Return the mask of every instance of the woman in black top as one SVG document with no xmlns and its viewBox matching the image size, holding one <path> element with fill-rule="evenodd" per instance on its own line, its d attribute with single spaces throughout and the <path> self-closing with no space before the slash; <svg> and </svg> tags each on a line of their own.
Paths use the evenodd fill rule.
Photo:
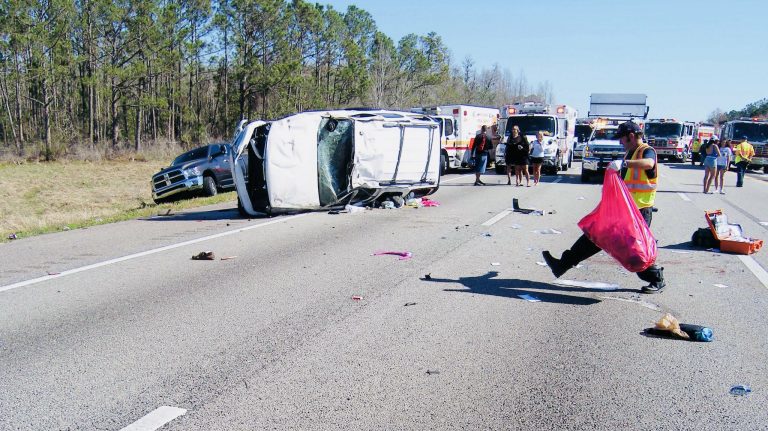
<svg viewBox="0 0 768 431">
<path fill-rule="evenodd" d="M 527 187 L 529 185 L 530 179 L 528 170 L 530 146 L 526 136 L 521 133 L 518 126 L 513 126 L 511 135 L 506 146 L 505 159 L 507 167 L 508 185 L 511 185 L 511 170 L 514 165 L 517 186 L 522 186 L 522 176 L 525 175 Z"/>
</svg>

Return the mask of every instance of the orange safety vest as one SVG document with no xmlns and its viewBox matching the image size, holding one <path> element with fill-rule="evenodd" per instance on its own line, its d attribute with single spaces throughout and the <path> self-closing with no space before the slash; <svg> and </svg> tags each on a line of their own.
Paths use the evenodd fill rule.
<svg viewBox="0 0 768 431">
<path fill-rule="evenodd" d="M 639 209 L 650 207 L 654 205 L 657 187 L 658 171 L 657 162 L 654 166 L 655 178 L 648 178 L 644 169 L 628 168 L 624 178 L 625 183 L 636 204 Z M 632 155 L 631 160 L 638 160 L 643 158 L 641 153 L 650 146 L 646 144 L 641 144 Z"/>
</svg>

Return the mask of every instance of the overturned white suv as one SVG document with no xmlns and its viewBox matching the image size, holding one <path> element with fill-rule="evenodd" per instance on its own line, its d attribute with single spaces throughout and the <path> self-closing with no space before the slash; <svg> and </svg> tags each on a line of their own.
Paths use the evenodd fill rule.
<svg viewBox="0 0 768 431">
<path fill-rule="evenodd" d="M 265 214 L 270 215 L 337 208 L 347 205 L 368 205 L 389 197 L 424 196 L 435 192 L 439 186 L 440 175 L 440 147 L 439 124 L 427 116 L 414 118 L 413 113 L 377 110 L 308 111 L 270 122 L 256 121 L 244 125 L 235 140 L 231 166 L 237 189 L 239 210 L 244 214 L 255 216 Z"/>
</svg>

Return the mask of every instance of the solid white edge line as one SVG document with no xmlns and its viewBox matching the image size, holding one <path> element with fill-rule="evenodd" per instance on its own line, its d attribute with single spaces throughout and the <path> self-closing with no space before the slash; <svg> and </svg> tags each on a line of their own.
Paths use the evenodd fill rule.
<svg viewBox="0 0 768 431">
<path fill-rule="evenodd" d="M 227 236 L 257 228 L 287 221 L 295 218 L 304 216 L 311 213 L 303 213 L 271 221 L 219 233 L 183 242 L 141 252 L 97 263 L 81 267 L 63 271 L 57 274 L 53 274 L 19 282 L 4 286 L 0 286 L 0 292 L 6 291 L 77 273 L 133 259 L 202 242 Z"/>
<path fill-rule="evenodd" d="M 135 422 L 121 429 L 120 431 L 153 431 L 158 429 L 180 416 L 186 414 L 187 410 L 175 407 L 166 406 L 162 406 L 154 410 Z"/>
<path fill-rule="evenodd" d="M 493 217 L 482 224 L 482 226 L 490 226 L 494 224 L 508 215 L 512 213 L 512 211 L 510 210 L 503 210 L 503 211 Z"/>
<path fill-rule="evenodd" d="M 679 192 L 678 191 L 678 196 L 683 200 L 689 202 L 691 202 L 691 200 L 685 193 Z"/>
<path fill-rule="evenodd" d="M 762 283 L 764 287 L 768 288 L 768 272 L 756 261 L 751 256 L 745 255 L 738 255 L 738 257 L 747 267 L 758 279 Z"/>
</svg>

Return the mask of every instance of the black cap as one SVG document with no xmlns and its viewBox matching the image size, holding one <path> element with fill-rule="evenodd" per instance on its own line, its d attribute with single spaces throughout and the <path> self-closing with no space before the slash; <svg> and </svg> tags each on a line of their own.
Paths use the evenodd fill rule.
<svg viewBox="0 0 768 431">
<path fill-rule="evenodd" d="M 630 133 L 640 134 L 642 131 L 640 127 L 635 123 L 631 121 L 627 121 L 619 125 L 617 130 L 616 137 L 620 138 L 629 134 Z"/>
</svg>

